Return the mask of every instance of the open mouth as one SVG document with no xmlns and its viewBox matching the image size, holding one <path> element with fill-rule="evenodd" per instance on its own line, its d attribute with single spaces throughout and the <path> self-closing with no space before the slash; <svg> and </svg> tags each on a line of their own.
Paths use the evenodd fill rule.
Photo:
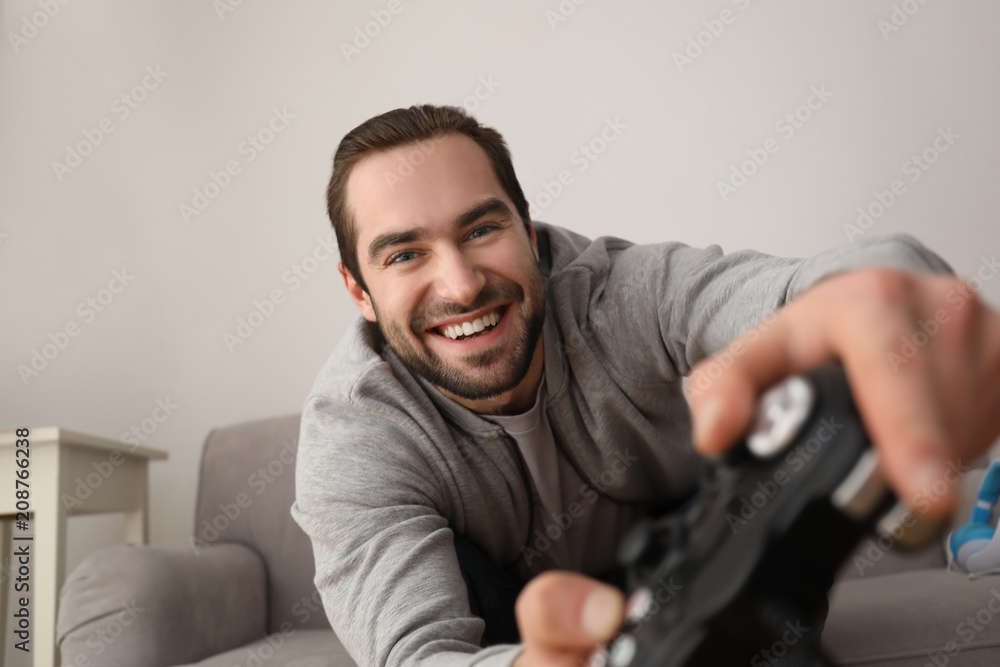
<svg viewBox="0 0 1000 667">
<path fill-rule="evenodd" d="M 506 306 L 502 306 L 480 317 L 443 327 L 435 327 L 435 332 L 447 338 L 460 341 L 475 338 L 489 332 L 497 326 L 506 312 Z"/>
</svg>

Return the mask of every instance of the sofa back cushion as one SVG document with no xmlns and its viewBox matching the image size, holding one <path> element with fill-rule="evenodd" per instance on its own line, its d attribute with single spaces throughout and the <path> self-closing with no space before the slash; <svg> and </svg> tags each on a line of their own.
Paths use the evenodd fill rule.
<svg viewBox="0 0 1000 667">
<path fill-rule="evenodd" d="M 294 477 L 300 415 L 289 415 L 248 422 L 214 430 L 207 436 L 202 455 L 193 544 L 198 548 L 221 542 L 239 542 L 259 552 L 267 568 L 268 586 L 268 632 L 277 632 L 286 620 L 295 628 L 330 628 L 313 582 L 314 562 L 310 540 L 291 517 L 290 509 L 294 499 L 295 484 Z"/>
</svg>

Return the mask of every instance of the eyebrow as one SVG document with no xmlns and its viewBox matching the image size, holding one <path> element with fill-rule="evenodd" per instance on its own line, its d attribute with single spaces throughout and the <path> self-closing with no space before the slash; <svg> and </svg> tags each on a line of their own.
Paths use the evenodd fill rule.
<svg viewBox="0 0 1000 667">
<path fill-rule="evenodd" d="M 483 217 L 490 214 L 501 214 L 509 218 L 514 216 L 507 204 L 497 197 L 491 197 L 479 203 L 457 216 L 452 223 L 453 227 L 460 230 L 473 224 Z M 377 257 L 387 248 L 391 246 L 411 243 L 425 239 L 428 235 L 427 229 L 416 229 L 398 232 L 387 232 L 376 237 L 369 245 L 368 256 L 369 263 L 374 263 Z"/>
</svg>

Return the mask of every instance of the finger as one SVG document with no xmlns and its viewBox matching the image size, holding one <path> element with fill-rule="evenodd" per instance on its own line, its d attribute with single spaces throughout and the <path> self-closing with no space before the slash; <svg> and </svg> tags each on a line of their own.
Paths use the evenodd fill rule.
<svg viewBox="0 0 1000 667">
<path fill-rule="evenodd" d="M 787 305 L 775 315 L 742 335 L 723 351 L 701 362 L 693 369 L 688 387 L 694 428 L 693 437 L 695 445 L 702 454 L 712 456 L 720 454 L 734 444 L 746 430 L 759 394 L 784 377 L 819 364 L 834 357 L 833 347 L 821 322 L 814 302 L 804 299 Z"/>
<path fill-rule="evenodd" d="M 901 341 L 912 339 L 919 314 L 916 304 L 929 301 L 922 282 L 904 278 L 901 283 L 881 286 L 887 292 L 863 307 L 857 326 L 840 317 L 830 324 L 832 344 L 839 350 L 849 379 L 856 404 L 871 439 L 880 452 L 883 470 L 890 484 L 901 498 L 924 513 L 942 517 L 953 508 L 955 491 L 949 484 L 942 488 L 934 483 L 944 478 L 950 444 L 937 387 L 937 376 L 933 361 L 939 352 L 934 340 L 912 357 L 901 356 Z M 906 299 L 899 293 L 909 289 L 912 298 Z"/>
<path fill-rule="evenodd" d="M 869 435 L 880 452 L 882 468 L 891 485 L 901 498 L 921 513 L 939 517 L 945 517 L 954 507 L 956 491 L 951 484 L 938 484 L 948 478 L 948 460 L 950 452 L 960 453 L 960 443 L 954 429 L 949 429 L 943 406 L 947 403 L 939 385 L 944 379 L 957 392 L 956 382 L 962 379 L 963 353 L 945 354 L 950 350 L 959 350 L 963 341 L 948 339 L 961 328 L 948 329 L 940 339 L 925 335 L 914 325 L 924 313 L 916 308 L 917 303 L 935 303 L 934 294 L 945 282 L 939 280 L 913 280 L 912 310 L 897 308 L 878 313 L 882 320 L 874 319 L 871 327 L 837 326 L 835 335 L 843 341 L 839 344 L 850 350 L 843 358 L 857 406 Z M 915 340 L 918 333 L 925 338 L 919 350 L 905 350 L 906 342 Z M 949 367 L 949 377 L 943 378 L 939 372 Z"/>
<path fill-rule="evenodd" d="M 624 617 L 624 597 L 619 590 L 579 574 L 557 571 L 548 571 L 531 580 L 518 597 L 515 611 L 526 653 L 533 652 L 570 655 L 580 659 L 586 656 L 596 643 L 610 639 L 622 624 Z"/>
<path fill-rule="evenodd" d="M 899 275 L 871 274 L 817 287 L 806 296 L 783 309 L 766 331 L 756 333 L 726 371 L 703 391 L 692 397 L 696 446 L 706 454 L 718 454 L 737 440 L 748 424 L 756 396 L 779 379 L 806 370 L 836 356 L 842 360 L 861 416 L 874 443 L 882 453 L 883 467 L 890 483 L 900 496 L 912 505 L 921 498 L 920 510 L 933 515 L 944 515 L 953 504 L 953 490 L 928 497 L 927 489 L 944 476 L 948 441 L 936 397 L 930 347 L 907 359 L 905 364 L 891 364 L 901 340 L 913 334 L 915 288 Z"/>
</svg>

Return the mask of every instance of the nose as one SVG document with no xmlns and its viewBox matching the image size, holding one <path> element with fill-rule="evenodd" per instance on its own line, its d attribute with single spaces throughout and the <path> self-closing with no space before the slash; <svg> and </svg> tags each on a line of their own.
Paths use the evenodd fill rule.
<svg viewBox="0 0 1000 667">
<path fill-rule="evenodd" d="M 439 255 L 436 268 L 435 285 L 435 291 L 440 298 L 462 305 L 470 305 L 481 292 L 486 282 L 486 276 L 472 260 L 457 249 L 451 249 Z"/>
</svg>

